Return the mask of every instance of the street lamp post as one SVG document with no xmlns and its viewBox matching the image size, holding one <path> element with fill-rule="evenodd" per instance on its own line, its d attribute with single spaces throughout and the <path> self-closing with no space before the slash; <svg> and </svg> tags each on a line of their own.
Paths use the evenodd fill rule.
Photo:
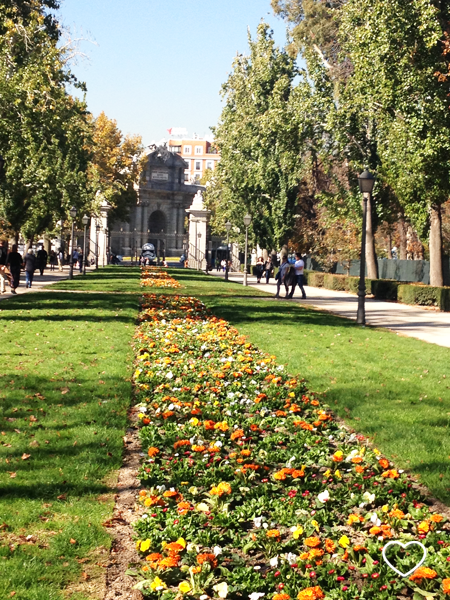
<svg viewBox="0 0 450 600">
<path fill-rule="evenodd" d="M 225 276 L 225 280 L 228 281 L 229 273 L 229 260 L 230 256 L 229 249 L 229 235 L 232 225 L 228 220 L 225 226 L 227 233 L 227 246 L 226 265 Z"/>
<path fill-rule="evenodd" d="M 101 228 L 101 226 L 97 221 L 96 224 L 96 265 L 96 269 L 98 269 L 99 250 L 98 240 L 99 238 L 99 232 Z"/>
<path fill-rule="evenodd" d="M 360 277 L 358 291 L 358 299 L 357 322 L 359 324 L 365 325 L 365 297 L 366 293 L 365 284 L 365 276 L 366 262 L 365 258 L 366 250 L 366 234 L 367 212 L 367 202 L 372 193 L 375 181 L 375 176 L 366 169 L 359 175 L 358 179 L 360 190 L 363 195 L 363 212 L 362 235 L 361 249 L 360 272 Z"/>
<path fill-rule="evenodd" d="M 244 262 L 245 260 L 244 271 L 244 277 L 243 286 L 247 286 L 247 271 L 248 249 L 248 229 L 252 221 L 252 218 L 250 214 L 246 214 L 243 219 L 246 230 L 245 239 L 245 255 Z"/>
<path fill-rule="evenodd" d="M 70 216 L 72 220 L 71 235 L 71 246 L 70 263 L 69 280 L 73 279 L 73 264 L 74 242 L 74 227 L 75 219 L 77 215 L 77 211 L 76 207 L 72 207 L 69 212 Z"/>
<path fill-rule="evenodd" d="M 84 228 L 83 252 L 83 273 L 85 276 L 86 272 L 86 267 L 87 257 L 86 253 L 87 251 L 86 246 L 87 226 L 89 222 L 90 219 L 88 215 L 84 215 L 82 219 L 82 221 Z"/>
</svg>

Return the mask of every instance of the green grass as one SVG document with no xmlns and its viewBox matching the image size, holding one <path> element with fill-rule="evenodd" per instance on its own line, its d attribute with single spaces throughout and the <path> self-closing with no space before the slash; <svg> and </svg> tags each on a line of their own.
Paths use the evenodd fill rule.
<svg viewBox="0 0 450 600">
<path fill-rule="evenodd" d="M 89 272 L 85 275 L 78 275 L 72 280 L 65 280 L 57 282 L 51 285 L 50 288 L 68 291 L 95 291 L 121 293 L 140 293 L 140 267 L 132 267 L 109 266 L 97 270 Z"/>
<path fill-rule="evenodd" d="M 98 597 L 93 591 L 100 583 L 109 555 L 110 538 L 102 523 L 110 516 L 114 501 L 110 484 L 122 462 L 123 440 L 131 394 L 130 378 L 132 357 L 130 342 L 135 329 L 138 295 L 49 293 L 42 292 L 25 295 L 0 302 L 0 346 L 2 350 L 2 365 L 0 372 L 0 598 L 9 598 L 13 591 L 15 600 L 53 600 L 70 597 L 74 600 L 85 600 Z M 138 274 L 131 272 L 121 283 L 135 289 Z M 109 287 L 111 282 L 102 278 L 97 289 Z"/>
<path fill-rule="evenodd" d="M 450 350 L 411 338 L 401 337 L 384 329 L 362 328 L 349 320 L 292 303 L 278 302 L 272 299 L 242 297 L 250 291 L 238 285 L 232 288 L 239 297 L 224 294 L 219 280 L 197 274 L 190 277 L 184 272 L 176 277 L 185 283 L 188 293 L 200 297 L 216 315 L 227 319 L 262 349 L 272 354 L 294 374 L 299 373 L 307 379 L 310 389 L 322 393 L 335 412 L 356 430 L 370 437 L 381 450 L 396 461 L 397 465 L 416 474 L 435 496 L 450 505 Z"/>
</svg>

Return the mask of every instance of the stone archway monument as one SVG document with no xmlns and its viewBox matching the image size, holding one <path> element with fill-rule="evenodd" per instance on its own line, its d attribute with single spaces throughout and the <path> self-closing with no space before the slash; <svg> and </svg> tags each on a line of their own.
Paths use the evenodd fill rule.
<svg viewBox="0 0 450 600">
<path fill-rule="evenodd" d="M 190 207 L 186 211 L 189 215 L 189 230 L 188 253 L 188 264 L 189 268 L 200 269 L 205 270 L 207 263 L 207 256 L 208 228 L 211 211 L 207 210 L 204 204 L 202 191 L 200 189 L 196 194 Z"/>
</svg>

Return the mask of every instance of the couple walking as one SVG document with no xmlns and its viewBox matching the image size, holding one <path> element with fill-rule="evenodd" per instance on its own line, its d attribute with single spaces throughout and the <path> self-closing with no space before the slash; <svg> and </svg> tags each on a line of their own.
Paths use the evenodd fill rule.
<svg viewBox="0 0 450 600">
<path fill-rule="evenodd" d="M 297 284 L 302 293 L 302 298 L 306 300 L 306 294 L 304 288 L 304 262 L 301 257 L 301 253 L 295 253 L 296 259 L 294 265 L 289 263 L 286 255 L 283 255 L 279 270 L 276 277 L 277 283 L 277 289 L 276 298 L 280 298 L 280 289 L 282 284 L 284 284 L 286 292 L 285 298 L 292 299 Z M 288 288 L 292 285 L 290 293 Z"/>
</svg>

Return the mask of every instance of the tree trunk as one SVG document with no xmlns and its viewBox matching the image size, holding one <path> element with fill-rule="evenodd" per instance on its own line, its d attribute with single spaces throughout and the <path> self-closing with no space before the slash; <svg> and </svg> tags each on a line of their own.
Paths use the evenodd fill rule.
<svg viewBox="0 0 450 600">
<path fill-rule="evenodd" d="M 373 229 L 372 208 L 372 199 L 370 193 L 367 196 L 367 211 L 366 234 L 366 253 L 367 275 L 368 279 L 378 279 L 378 267 L 375 249 L 375 241 Z"/>
<path fill-rule="evenodd" d="M 400 217 L 399 220 L 398 225 L 400 241 L 400 260 L 406 260 L 407 258 L 407 252 L 406 229 L 406 225 L 405 221 L 403 217 Z"/>
<path fill-rule="evenodd" d="M 387 235 L 387 257 L 388 259 L 392 259 L 392 236 L 390 230 Z"/>
<path fill-rule="evenodd" d="M 442 287 L 443 285 L 442 243 L 442 225 L 441 206 L 436 204 L 431 206 L 430 212 L 431 222 L 429 241 L 430 259 L 430 285 L 437 287 Z"/>
</svg>

